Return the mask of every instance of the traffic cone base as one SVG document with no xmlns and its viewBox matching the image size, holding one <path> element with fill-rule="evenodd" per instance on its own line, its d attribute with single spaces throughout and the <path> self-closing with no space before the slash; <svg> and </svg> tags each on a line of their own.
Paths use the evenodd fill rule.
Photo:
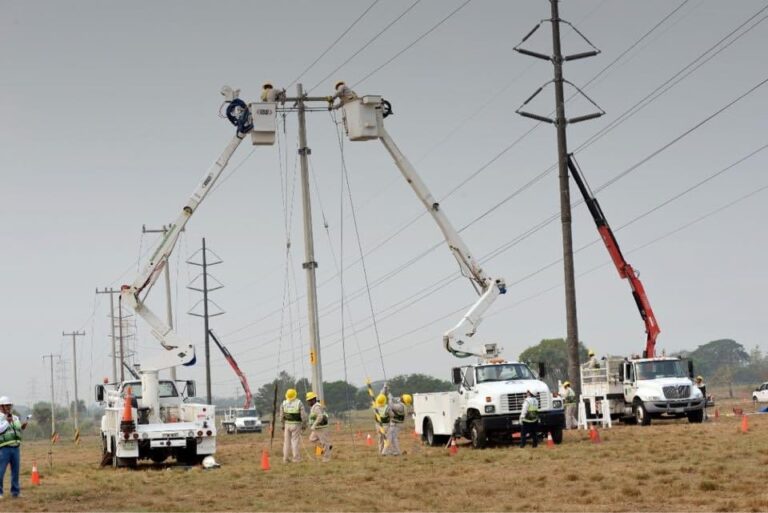
<svg viewBox="0 0 768 513">
<path fill-rule="evenodd" d="M 747 433 L 748 431 L 748 420 L 746 415 L 742 415 L 741 430 L 742 433 Z"/>
<path fill-rule="evenodd" d="M 547 443 L 546 441 L 547 447 L 554 447 L 555 445 L 551 432 L 549 432 L 547 436 Z"/>
<path fill-rule="evenodd" d="M 31 484 L 35 486 L 39 486 L 41 483 L 40 479 L 40 475 L 36 464 L 36 461 L 33 461 L 32 471 L 31 476 Z"/>
<path fill-rule="evenodd" d="M 267 450 L 263 448 L 262 453 L 261 464 L 261 468 L 263 471 L 267 471 L 271 470 L 271 468 L 269 458 L 269 454 Z"/>
<path fill-rule="evenodd" d="M 600 444 L 602 442 L 600 437 L 599 432 L 597 429 L 594 429 L 594 433 L 592 441 L 596 444 Z"/>
<path fill-rule="evenodd" d="M 458 452 L 458 447 L 454 438 L 452 438 L 451 441 L 449 448 L 449 454 L 452 455 L 456 455 Z"/>
<path fill-rule="evenodd" d="M 371 433 L 368 433 L 366 439 L 366 445 L 368 446 L 372 446 L 373 444 L 373 440 L 370 434 Z"/>
</svg>

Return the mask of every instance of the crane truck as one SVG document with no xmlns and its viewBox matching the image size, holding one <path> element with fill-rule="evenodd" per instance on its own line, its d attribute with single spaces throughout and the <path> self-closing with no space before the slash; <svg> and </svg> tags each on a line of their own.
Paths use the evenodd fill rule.
<svg viewBox="0 0 768 513">
<path fill-rule="evenodd" d="M 480 265 L 412 165 L 398 147 L 384 126 L 384 119 L 392 113 L 391 105 L 380 96 L 368 95 L 341 102 L 345 132 L 351 141 L 380 140 L 405 179 L 438 226 L 463 275 L 468 278 L 479 297 L 457 324 L 443 335 L 443 347 L 452 355 L 459 358 L 478 357 L 477 364 L 452 368 L 452 379 L 458 390 L 449 392 L 413 394 L 416 432 L 430 445 L 445 443 L 451 437 L 464 437 L 470 439 L 474 448 L 483 448 L 491 441 L 511 440 L 513 433 L 520 431 L 519 415 L 526 392 L 530 391 L 538 397 L 540 409 L 540 436 L 547 432 L 552 434 L 555 443 L 561 443 L 564 420 L 563 401 L 553 396 L 548 388 L 525 363 L 506 361 L 499 356 L 500 348 L 495 344 L 483 344 L 480 350 L 472 351 L 463 347 L 467 340 L 474 336 L 484 314 L 499 296 L 507 292 L 504 279 L 490 277 Z M 543 366 L 539 377 L 545 377 Z"/>
<path fill-rule="evenodd" d="M 215 406 L 207 404 L 194 404 L 186 402 L 194 393 L 194 382 L 188 381 L 181 393 L 173 381 L 159 379 L 159 371 L 179 366 L 192 366 L 195 362 L 195 349 L 175 333 L 173 329 L 150 309 L 144 300 L 166 265 L 184 227 L 214 186 L 243 139 L 250 133 L 253 145 L 273 144 L 275 135 L 276 107 L 274 103 L 245 103 L 239 96 L 239 90 L 226 86 L 221 90 L 226 108 L 226 117 L 236 128 L 235 133 L 219 157 L 208 170 L 179 213 L 177 218 L 164 233 L 148 262 L 133 282 L 121 287 L 119 304 L 128 306 L 149 325 L 152 333 L 165 351 L 141 364 L 137 370 L 141 379 L 99 386 L 96 391 L 97 400 L 105 404 L 105 412 L 101 422 L 102 448 L 102 465 L 111 462 L 113 466 L 135 466 L 140 459 L 150 459 L 160 463 L 170 456 L 186 463 L 200 463 L 204 457 L 215 453 L 216 445 Z"/>
<path fill-rule="evenodd" d="M 646 342 L 642 357 L 636 356 L 629 358 L 612 356 L 605 359 L 596 368 L 585 364 L 581 369 L 582 395 L 586 409 L 585 416 L 592 416 L 607 410 L 602 402 L 607 402 L 609 415 L 624 422 L 648 425 L 652 418 L 686 418 L 692 423 L 700 423 L 703 419 L 706 400 L 700 390 L 693 383 L 693 362 L 677 357 L 657 356 L 655 346 L 660 330 L 654 313 L 638 273 L 625 259 L 598 201 L 590 188 L 573 155 L 569 153 L 567 161 L 568 169 L 582 196 L 620 277 L 628 280 L 633 297 L 645 326 Z"/>
</svg>

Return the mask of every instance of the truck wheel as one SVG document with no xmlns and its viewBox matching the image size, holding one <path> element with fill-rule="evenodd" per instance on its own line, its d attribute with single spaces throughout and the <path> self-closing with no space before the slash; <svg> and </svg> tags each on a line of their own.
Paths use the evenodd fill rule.
<svg viewBox="0 0 768 513">
<path fill-rule="evenodd" d="M 430 446 L 434 446 L 439 445 L 436 438 L 431 420 L 427 418 L 424 425 L 423 436 L 424 441 Z"/>
<path fill-rule="evenodd" d="M 115 469 L 119 467 L 118 463 L 117 450 L 117 445 L 114 437 L 111 437 L 111 464 L 113 469 Z"/>
<path fill-rule="evenodd" d="M 644 426 L 650 425 L 651 422 L 651 418 L 647 412 L 647 411 L 642 403 L 639 402 L 634 405 L 634 413 L 637 424 Z"/>
<path fill-rule="evenodd" d="M 560 445 L 562 443 L 563 439 L 563 429 L 561 428 L 554 428 L 554 429 L 550 431 L 553 440 L 556 445 Z"/>
<path fill-rule="evenodd" d="M 154 463 L 159 464 L 163 463 L 168 457 L 168 453 L 164 450 L 155 450 L 150 452 L 150 458 Z"/>
<path fill-rule="evenodd" d="M 107 447 L 107 440 L 106 436 L 102 435 L 102 454 L 101 459 L 100 466 L 105 467 L 111 465 L 112 461 L 112 456 Z"/>
<path fill-rule="evenodd" d="M 703 416 L 704 410 L 702 409 L 698 410 L 694 411 L 688 412 L 687 416 L 689 423 L 702 423 L 704 415 Z"/>
<path fill-rule="evenodd" d="M 488 442 L 487 434 L 485 432 L 481 419 L 474 419 L 471 424 L 470 431 L 472 447 L 476 449 L 482 449 L 486 447 Z"/>
</svg>

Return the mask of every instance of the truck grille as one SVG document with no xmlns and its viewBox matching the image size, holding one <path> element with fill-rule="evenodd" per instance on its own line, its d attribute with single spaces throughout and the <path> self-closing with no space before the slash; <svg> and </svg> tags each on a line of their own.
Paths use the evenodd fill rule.
<svg viewBox="0 0 768 513">
<path fill-rule="evenodd" d="M 524 402 L 526 395 L 525 393 L 506 394 L 506 400 L 502 399 L 501 406 L 503 410 L 510 412 L 517 412 L 521 411 L 523 402 Z M 538 393 L 534 395 L 537 399 L 539 404 L 539 409 L 551 409 L 551 398 L 549 393 Z"/>
<path fill-rule="evenodd" d="M 682 399 L 690 397 L 690 385 L 677 385 L 675 386 L 664 386 L 663 391 L 665 398 L 670 399 Z"/>
<path fill-rule="evenodd" d="M 247 426 L 251 427 L 256 425 L 256 422 L 253 420 L 246 420 L 245 422 L 244 420 L 244 425 Z"/>
</svg>

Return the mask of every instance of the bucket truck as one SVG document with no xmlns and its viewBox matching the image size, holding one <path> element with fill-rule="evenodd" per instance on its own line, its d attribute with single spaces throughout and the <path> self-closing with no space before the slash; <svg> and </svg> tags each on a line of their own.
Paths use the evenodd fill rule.
<svg viewBox="0 0 768 513">
<path fill-rule="evenodd" d="M 384 126 L 384 120 L 391 112 L 391 105 L 380 96 L 369 95 L 345 101 L 337 107 L 342 109 L 345 131 L 350 141 L 380 140 L 407 182 L 437 224 L 463 275 L 469 279 L 479 297 L 457 324 L 444 334 L 442 342 L 445 349 L 454 356 L 461 358 L 478 357 L 477 363 L 453 368 L 452 379 L 457 391 L 437 393 L 413 394 L 416 432 L 431 446 L 447 442 L 450 437 L 462 436 L 471 440 L 473 447 L 483 448 L 491 441 L 510 441 L 514 433 L 520 431 L 519 415 L 526 392 L 530 391 L 539 399 L 540 425 L 540 436 L 550 432 L 558 445 L 562 440 L 564 417 L 562 400 L 552 395 L 546 384 L 537 378 L 544 376 L 544 367 L 540 367 L 538 376 L 524 363 L 507 361 L 499 357 L 499 349 L 496 344 L 483 344 L 480 350 L 474 351 L 461 347 L 475 334 L 484 314 L 499 296 L 506 293 L 505 280 L 488 275 L 480 265 L 412 165 L 400 150 Z"/>
<path fill-rule="evenodd" d="M 134 466 L 138 460 L 147 458 L 160 463 L 170 456 L 186 463 L 199 463 L 205 456 L 213 454 L 216 448 L 215 406 L 206 404 L 193 404 L 184 402 L 194 396 L 194 382 L 188 380 L 181 394 L 173 381 L 159 379 L 159 371 L 178 366 L 192 366 L 195 362 L 195 349 L 176 334 L 171 327 L 152 311 L 144 301 L 147 294 L 162 272 L 186 224 L 215 185 L 238 146 L 250 132 L 253 145 L 273 144 L 275 139 L 276 103 L 247 104 L 239 98 L 239 91 L 226 86 L 222 90 L 227 118 L 236 128 L 235 133 L 219 157 L 206 172 L 202 180 L 182 208 L 177 218 L 164 233 L 148 262 L 130 285 L 122 285 L 118 303 L 128 306 L 147 323 L 165 351 L 139 366 L 140 379 L 97 386 L 96 400 L 106 405 L 101 424 L 103 455 L 102 463 L 106 465 L 111 461 L 113 466 Z"/>
<path fill-rule="evenodd" d="M 586 417 L 605 412 L 613 418 L 648 426 L 653 418 L 674 418 L 687 417 L 690 423 L 702 422 L 706 401 L 701 392 L 693 383 L 693 367 L 691 362 L 678 357 L 655 356 L 656 339 L 660 330 L 643 285 L 636 270 L 626 261 L 598 201 L 589 187 L 574 157 L 570 153 L 566 164 L 582 196 L 621 279 L 628 279 L 633 297 L 645 326 L 646 342 L 642 357 L 609 357 L 593 367 L 588 364 L 581 367 L 582 395 Z"/>
</svg>

